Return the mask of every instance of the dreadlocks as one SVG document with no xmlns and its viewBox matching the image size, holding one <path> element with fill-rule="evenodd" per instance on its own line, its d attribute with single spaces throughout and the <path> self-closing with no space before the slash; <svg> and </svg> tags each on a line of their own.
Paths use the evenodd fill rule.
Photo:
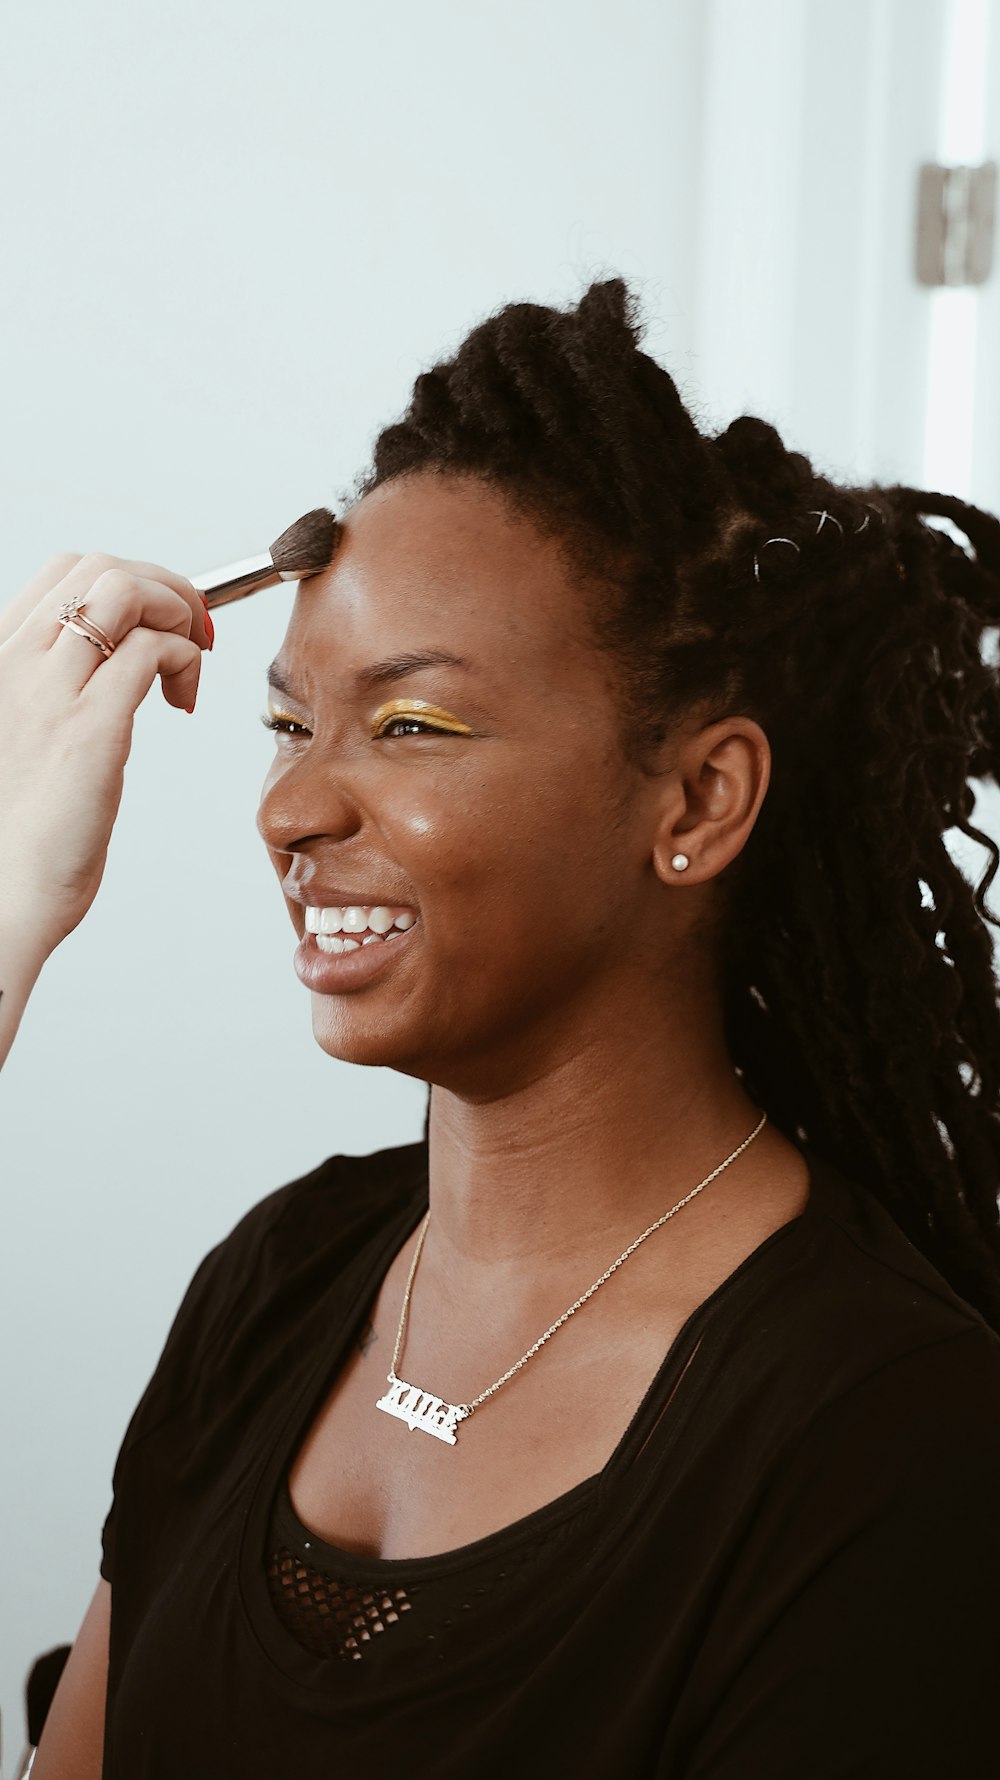
<svg viewBox="0 0 1000 1780">
<path fill-rule="evenodd" d="M 717 918 L 728 1049 L 746 1091 L 777 1123 L 877 1195 L 918 1250 L 1000 1332 L 1000 1010 L 985 895 L 1000 863 L 1000 847 L 971 823 L 974 777 L 999 777 L 1000 677 L 982 634 L 1000 623 L 1000 520 L 953 497 L 902 486 L 843 486 L 825 478 L 763 419 L 741 415 L 715 438 L 698 429 L 667 372 L 640 349 L 636 298 L 615 278 L 592 284 L 573 310 L 510 302 L 473 330 L 452 357 L 417 376 L 407 414 L 377 436 L 372 467 L 345 497 L 356 500 L 391 479 L 416 471 L 479 476 L 565 547 L 567 563 L 591 598 L 595 631 L 620 667 L 623 753 L 640 767 L 685 712 L 710 723 L 737 712 L 759 721 L 772 747 L 772 781 L 744 850 L 720 876 Z M 948 854 L 943 835 L 953 826 L 988 849 L 990 863 L 975 891 Z M 970 553 L 922 515 L 946 517 L 970 540 Z"/>
</svg>

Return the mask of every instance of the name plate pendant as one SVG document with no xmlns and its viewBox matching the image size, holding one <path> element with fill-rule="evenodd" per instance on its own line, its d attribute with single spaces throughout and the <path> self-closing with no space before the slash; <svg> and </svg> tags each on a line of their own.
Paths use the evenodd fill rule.
<svg viewBox="0 0 1000 1780">
<path fill-rule="evenodd" d="M 401 1420 L 413 1431 L 418 1429 L 451 1445 L 456 1444 L 456 1427 L 471 1413 L 466 1405 L 451 1405 L 429 1392 L 389 1374 L 387 1378 L 389 1389 L 376 1403 L 376 1407 Z"/>
</svg>

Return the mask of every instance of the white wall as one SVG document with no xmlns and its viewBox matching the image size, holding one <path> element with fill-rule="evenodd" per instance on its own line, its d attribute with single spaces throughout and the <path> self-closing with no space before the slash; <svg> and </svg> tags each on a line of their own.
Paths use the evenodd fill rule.
<svg viewBox="0 0 1000 1780">
<path fill-rule="evenodd" d="M 301 511 L 334 498 L 367 459 L 376 431 L 405 407 L 414 376 L 504 300 L 574 301 L 592 278 L 621 272 L 643 296 L 647 342 L 706 421 L 720 425 L 745 407 L 767 415 L 826 468 L 914 479 L 925 375 L 921 295 L 911 283 L 907 215 L 918 160 L 931 154 L 939 0 L 506 0 L 502 4 L 393 0 L 366 9 L 335 0 L 176 0 L 170 9 L 102 0 L 36 0 L 6 17 L 1 196 L 2 510 L 8 597 L 52 550 L 100 548 L 163 562 L 189 574 L 262 549 Z M 254 1201 L 336 1150 L 360 1152 L 420 1135 L 426 1090 L 409 1079 L 332 1062 L 312 1041 L 306 994 L 290 966 L 295 940 L 253 822 L 273 743 L 260 727 L 264 669 L 279 644 L 295 591 L 284 587 L 222 610 L 190 725 L 153 690 L 141 711 L 105 880 L 89 917 L 47 963 L 0 1081 L 3 1603 L 0 1672 L 7 1772 L 17 1758 L 24 1680 L 35 1654 L 72 1638 L 95 1585 L 114 1455 L 197 1261 Z"/>
</svg>

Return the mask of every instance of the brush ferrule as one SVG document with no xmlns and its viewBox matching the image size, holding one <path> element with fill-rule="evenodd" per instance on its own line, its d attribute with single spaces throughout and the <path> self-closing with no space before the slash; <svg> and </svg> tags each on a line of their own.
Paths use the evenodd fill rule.
<svg viewBox="0 0 1000 1780">
<path fill-rule="evenodd" d="M 224 566 L 215 570 L 191 577 L 192 585 L 200 592 L 231 598 L 277 582 L 281 577 L 269 551 Z"/>
</svg>

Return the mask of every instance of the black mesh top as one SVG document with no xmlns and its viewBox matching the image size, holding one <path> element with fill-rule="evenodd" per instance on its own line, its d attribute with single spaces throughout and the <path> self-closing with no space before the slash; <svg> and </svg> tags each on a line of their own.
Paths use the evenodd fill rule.
<svg viewBox="0 0 1000 1780">
<path fill-rule="evenodd" d="M 297 1518 L 284 1479 L 274 1504 L 268 1532 L 268 1587 L 277 1618 L 303 1648 L 318 1655 L 351 1662 L 396 1661 L 403 1650 L 425 1650 L 429 1658 L 436 1657 L 435 1644 L 444 1650 L 450 1630 L 465 1625 L 464 1615 L 502 1613 L 523 1572 L 544 1552 L 551 1558 L 557 1545 L 595 1510 L 594 1492 L 586 1491 L 564 1510 L 525 1529 L 521 1523 L 477 1542 L 476 1555 L 457 1566 L 451 1553 L 415 1561 L 366 1558 L 327 1543 Z"/>
<path fill-rule="evenodd" d="M 356 1341 L 388 1264 L 427 1210 L 427 1146 L 422 1142 L 361 1157 L 335 1156 L 255 1204 L 196 1269 L 117 1453 L 100 1571 L 113 1584 L 103 1780 L 323 1780 L 347 1772 L 454 1780 L 758 1780 L 995 1780 L 1000 1764 L 995 1698 L 1000 1642 L 1000 1339 L 919 1254 L 876 1199 L 806 1149 L 811 1185 L 805 1212 L 772 1234 L 686 1320 L 607 1465 L 564 1495 L 488 1537 L 435 1557 L 378 1560 L 332 1548 L 296 1522 L 286 1489 L 294 1454 Z"/>
</svg>

